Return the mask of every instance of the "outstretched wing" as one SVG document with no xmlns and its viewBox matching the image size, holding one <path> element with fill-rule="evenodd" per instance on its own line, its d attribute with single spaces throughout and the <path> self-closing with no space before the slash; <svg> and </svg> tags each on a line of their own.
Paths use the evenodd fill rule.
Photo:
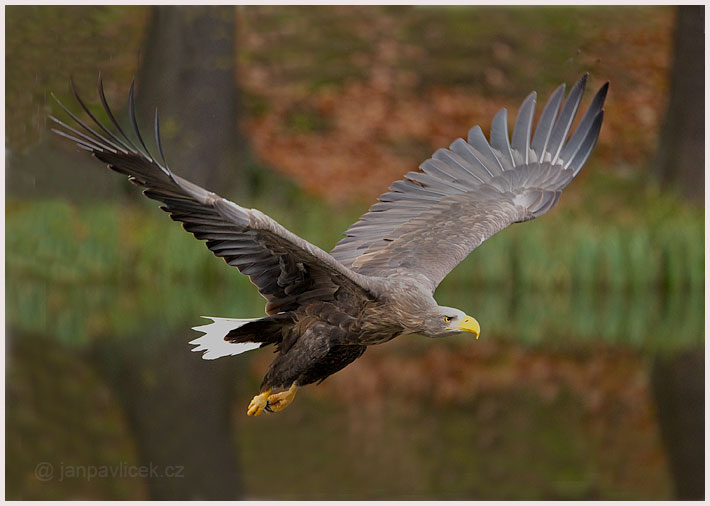
<svg viewBox="0 0 710 506">
<path fill-rule="evenodd" d="M 150 153 L 139 132 L 135 118 L 132 84 L 129 94 L 129 113 L 136 141 L 132 141 L 124 132 L 108 106 L 99 76 L 98 90 L 103 107 L 112 125 L 112 129 L 98 121 L 78 95 L 72 83 L 72 90 L 77 101 L 96 126 L 92 128 L 81 120 L 52 95 L 58 103 L 77 125 L 76 129 L 55 118 L 49 117 L 60 126 L 52 131 L 75 142 L 80 147 L 87 150 L 113 170 L 129 176 L 130 181 L 145 188 L 144 195 L 163 203 L 162 209 L 170 213 L 172 219 L 183 223 L 183 227 L 197 238 L 206 241 L 207 247 L 216 255 L 248 276 L 267 300 L 266 313 L 272 314 L 293 309 L 305 301 L 313 299 L 328 300 L 342 286 L 360 295 L 367 295 L 366 280 L 335 260 L 327 253 L 292 233 L 258 210 L 244 208 L 173 174 L 165 161 L 160 140 L 157 110 L 155 118 L 155 136 L 162 163 L 158 162 Z"/>
<path fill-rule="evenodd" d="M 403 180 L 396 181 L 360 219 L 348 229 L 331 253 L 337 260 L 361 274 L 388 277 L 407 277 L 415 279 L 432 291 L 454 267 L 487 238 L 511 224 L 536 218 L 551 209 L 556 203 L 562 190 L 579 172 L 595 146 L 603 119 L 603 105 L 608 88 L 608 82 L 599 90 L 574 134 L 567 140 L 582 97 L 587 79 L 585 74 L 573 87 L 559 113 L 565 86 L 560 84 L 546 104 L 531 140 L 536 94 L 532 92 L 522 104 L 517 117 L 511 143 L 508 134 L 506 109 L 502 109 L 493 120 L 489 144 L 478 125 L 469 130 L 468 142 L 459 138 L 446 149 L 440 149 L 419 167 L 423 172 L 408 172 Z"/>
</svg>

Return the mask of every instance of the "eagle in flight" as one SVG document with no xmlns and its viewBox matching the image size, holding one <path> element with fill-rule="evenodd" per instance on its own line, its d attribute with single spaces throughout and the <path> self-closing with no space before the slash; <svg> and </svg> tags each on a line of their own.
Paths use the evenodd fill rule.
<svg viewBox="0 0 710 506">
<path fill-rule="evenodd" d="M 153 127 L 160 160 L 150 153 L 136 124 L 133 84 L 127 98 L 133 139 L 127 135 L 110 110 L 99 76 L 98 94 L 110 125 L 99 122 L 72 86 L 73 95 L 90 120 L 83 121 L 52 95 L 75 124 L 75 128 L 56 118 L 54 132 L 69 139 L 143 189 L 147 197 L 163 202 L 161 208 L 217 255 L 249 277 L 266 301 L 265 317 L 250 319 L 208 317 L 213 323 L 193 328 L 204 334 L 190 342 L 207 359 L 216 359 L 273 344 L 276 355 L 246 413 L 253 416 L 283 410 L 293 399 L 298 387 L 322 381 L 360 357 L 369 345 L 383 343 L 401 335 L 416 334 L 437 338 L 465 331 L 479 337 L 479 322 L 457 309 L 438 305 L 433 296 L 436 287 L 457 264 L 489 237 L 513 223 L 534 219 L 550 210 L 590 156 L 600 133 L 608 82 L 600 88 L 573 134 L 569 135 L 588 79 L 585 74 L 572 88 L 563 105 L 564 83 L 553 92 L 542 112 L 534 132 L 532 127 L 536 98 L 534 91 L 522 102 L 510 139 L 505 108 L 493 118 L 489 142 L 478 125 L 469 130 L 467 140 L 460 138 L 396 182 L 344 234 L 330 254 L 299 237 L 258 210 L 245 208 L 176 175 L 165 161 L 160 139 L 157 110 Z"/>
</svg>

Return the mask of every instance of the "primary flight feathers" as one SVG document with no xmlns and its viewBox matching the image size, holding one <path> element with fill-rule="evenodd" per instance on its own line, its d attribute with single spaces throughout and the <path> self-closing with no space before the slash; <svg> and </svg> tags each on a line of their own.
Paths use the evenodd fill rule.
<svg viewBox="0 0 710 506">
<path fill-rule="evenodd" d="M 599 90 L 574 135 L 567 140 L 587 79 L 587 74 L 575 84 L 558 116 L 565 85 L 560 85 L 545 106 L 531 142 L 532 125 L 536 96 L 533 91 L 524 101 L 517 116 L 511 144 L 508 137 L 507 112 L 504 108 L 493 119 L 490 145 L 478 125 L 468 132 L 468 142 L 458 138 L 446 149 L 440 149 L 420 166 L 421 172 L 408 172 L 404 180 L 396 181 L 371 209 L 345 232 L 346 237 L 337 244 L 331 254 L 342 263 L 362 274 L 408 276 L 413 271 L 421 275 L 422 282 L 433 291 L 448 273 L 476 247 L 489 237 L 512 223 L 532 219 L 545 213 L 554 206 L 562 190 L 580 170 L 588 158 L 597 140 L 603 117 L 602 107 L 608 88 L 608 82 Z"/>
<path fill-rule="evenodd" d="M 72 84 L 72 90 L 77 101 L 103 134 L 88 125 L 72 113 L 52 95 L 66 113 L 83 129 L 83 133 L 50 116 L 61 128 L 53 131 L 76 142 L 79 147 L 90 151 L 113 170 L 128 176 L 130 181 L 145 188 L 144 195 L 163 203 L 162 209 L 170 213 L 172 219 L 183 223 L 183 227 L 197 238 L 205 240 L 210 250 L 249 277 L 267 301 L 267 314 L 274 314 L 289 310 L 308 300 L 321 297 L 334 292 L 341 283 L 359 287 L 360 276 L 343 266 L 325 252 L 290 232 L 269 217 L 256 210 L 244 208 L 173 174 L 162 156 L 157 112 L 155 118 L 155 136 L 163 164 L 154 158 L 143 141 L 135 119 L 132 84 L 129 94 L 129 109 L 133 132 L 142 148 L 130 139 L 116 120 L 105 98 L 100 77 L 98 84 L 99 96 L 108 117 L 117 132 L 113 132 L 99 122 L 84 104 Z M 308 275 L 305 274 L 304 266 L 308 266 Z"/>
</svg>

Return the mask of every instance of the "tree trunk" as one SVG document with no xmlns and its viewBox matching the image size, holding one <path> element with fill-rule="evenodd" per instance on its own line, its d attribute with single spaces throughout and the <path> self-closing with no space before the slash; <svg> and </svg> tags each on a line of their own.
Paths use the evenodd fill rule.
<svg viewBox="0 0 710 506">
<path fill-rule="evenodd" d="M 685 196 L 701 202 L 704 196 L 704 61 L 704 6 L 679 6 L 677 12 L 674 58 L 670 79 L 670 96 L 667 114 L 659 143 L 659 148 L 655 165 L 661 183 L 677 188 Z"/>
<path fill-rule="evenodd" d="M 677 12 L 673 68 L 670 75 L 670 95 L 667 115 L 660 138 L 655 167 L 660 181 L 667 186 L 678 190 L 686 197 L 701 202 L 704 194 L 704 6 L 679 6 Z M 671 356 L 657 356 L 653 363 L 651 377 L 661 435 L 665 445 L 677 499 L 704 499 L 704 357 L 702 349 L 688 351 Z"/>
<path fill-rule="evenodd" d="M 157 330 L 144 335 L 102 340 L 94 348 L 93 355 L 100 365 L 97 369 L 102 371 L 121 403 L 136 444 L 141 466 L 147 474 L 145 478 L 151 500 L 233 500 L 242 498 L 243 491 L 230 419 L 230 408 L 234 388 L 233 369 L 234 363 L 205 362 L 199 353 L 192 353 L 184 338 L 160 334 L 165 331 Z"/>
<path fill-rule="evenodd" d="M 661 434 L 667 451 L 670 470 L 673 477 L 676 498 L 682 500 L 703 500 L 705 475 L 704 458 L 704 350 L 700 349 L 669 356 L 660 356 L 655 358 L 652 370 L 652 384 Z"/>
<path fill-rule="evenodd" d="M 242 491 L 229 413 L 232 390 L 228 371 L 234 369 L 234 363 L 204 362 L 198 353 L 192 353 L 184 338 L 169 338 L 162 328 L 139 337 L 120 336 L 100 343 L 97 356 L 122 402 L 135 438 L 142 465 L 156 471 L 146 478 L 151 498 L 164 500 L 189 499 L 240 499 Z M 153 6 L 137 86 L 137 102 L 140 120 L 152 119 L 155 107 L 159 107 L 162 143 L 169 166 L 186 179 L 222 194 L 229 194 L 227 186 L 243 177 L 239 163 L 244 147 L 237 125 L 238 104 L 235 80 L 235 8 L 220 6 Z M 182 468 L 181 477 L 166 476 L 174 471 Z M 153 132 L 141 121 L 146 132 Z"/>
<path fill-rule="evenodd" d="M 147 39 L 137 82 L 137 96 L 142 118 L 153 118 L 156 106 L 160 113 L 162 142 L 169 165 L 180 175 L 193 182 L 223 195 L 239 183 L 247 180 L 246 168 L 247 152 L 245 140 L 240 133 L 238 120 L 240 109 L 236 83 L 235 26 L 235 8 L 231 6 L 158 6 L 152 8 Z"/>
</svg>

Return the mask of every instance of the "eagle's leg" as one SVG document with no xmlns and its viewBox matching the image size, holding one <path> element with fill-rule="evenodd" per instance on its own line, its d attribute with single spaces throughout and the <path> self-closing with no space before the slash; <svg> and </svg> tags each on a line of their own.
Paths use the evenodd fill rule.
<svg viewBox="0 0 710 506">
<path fill-rule="evenodd" d="M 288 390 L 281 392 L 269 395 L 267 401 L 267 411 L 277 412 L 282 410 L 292 402 L 299 387 L 294 382 Z"/>
<path fill-rule="evenodd" d="M 262 413 L 269 403 L 268 399 L 270 394 L 272 390 L 269 389 L 255 396 L 250 403 L 248 407 L 247 414 L 249 416 L 257 416 Z"/>
</svg>

